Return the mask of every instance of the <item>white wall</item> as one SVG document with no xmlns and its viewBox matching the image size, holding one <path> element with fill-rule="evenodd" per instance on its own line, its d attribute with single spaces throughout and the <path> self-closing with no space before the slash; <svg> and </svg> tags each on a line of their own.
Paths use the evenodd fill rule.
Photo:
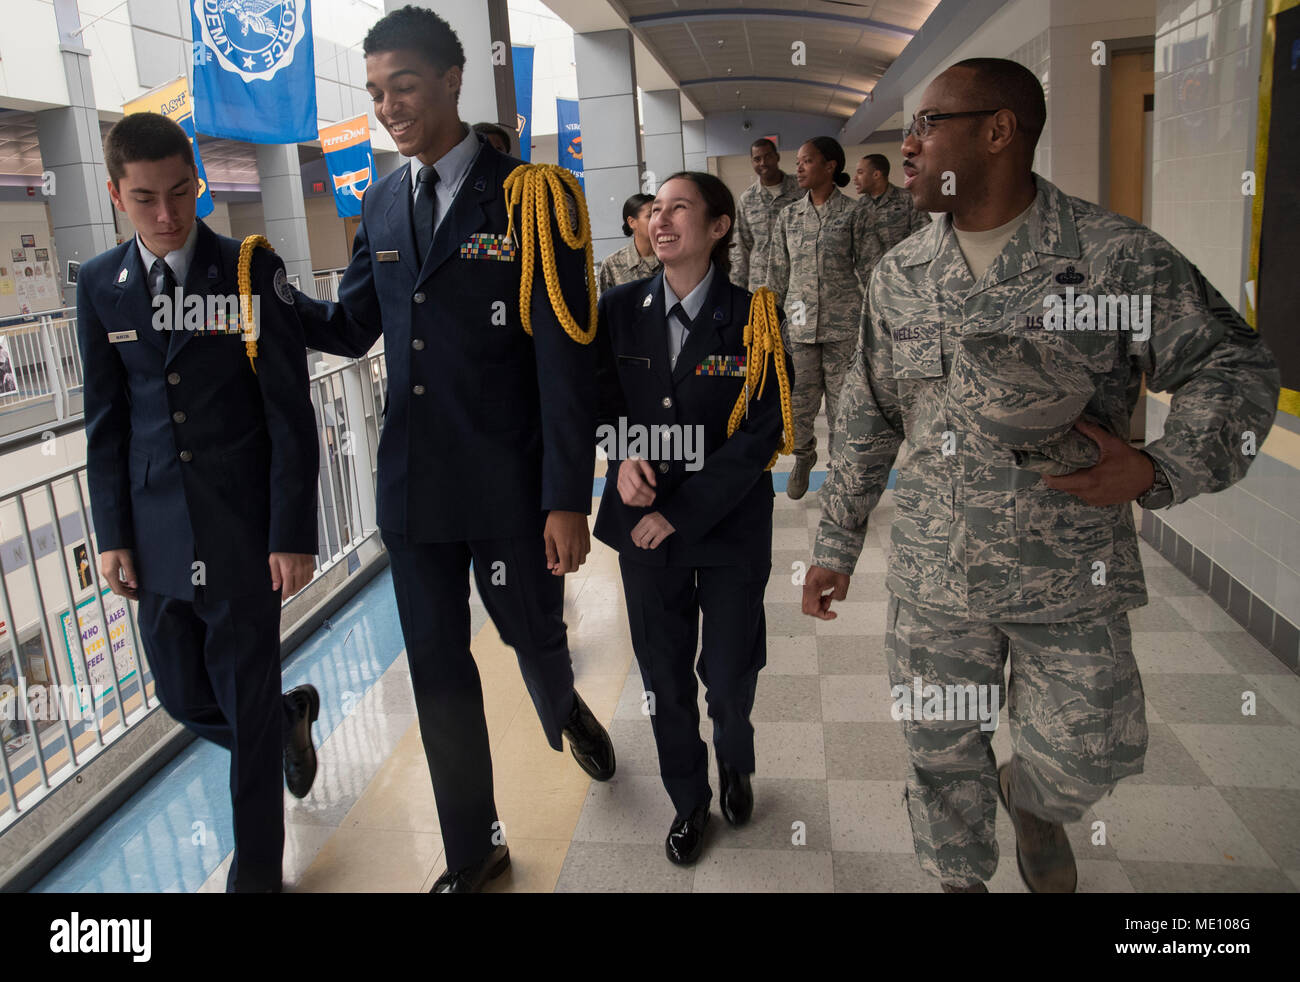
<svg viewBox="0 0 1300 982">
<path fill-rule="evenodd" d="M 1093 43 L 1155 35 L 1157 0 L 1017 0 L 998 12 L 904 97 L 904 116 L 909 119 L 919 107 L 921 95 L 934 77 L 956 62 L 973 57 L 1009 57 L 1033 69 L 1044 86 L 1049 119 L 1035 161 L 1035 170 L 1067 193 L 1095 202 L 1100 196 L 1102 148 L 1107 144 L 1101 132 L 1101 97 L 1105 68 L 1092 64 Z"/>
<path fill-rule="evenodd" d="M 8 280 L 12 283 L 16 274 L 21 275 L 22 271 L 12 259 L 10 250 L 20 248 L 22 235 L 33 234 L 36 248 L 48 249 L 52 270 L 57 270 L 56 280 L 60 288 L 63 280 L 62 267 L 55 252 L 47 205 L 39 199 L 34 201 L 14 201 L 0 202 L 0 266 L 8 270 Z M 14 293 L 0 293 L 0 318 L 21 313 L 16 289 Z M 57 292 L 44 306 L 33 305 L 33 310 L 56 309 L 63 306 L 62 294 Z M 27 265 L 32 265 L 33 248 L 26 248 Z M 0 483 L 8 487 L 13 481 L 5 481 Z"/>
<path fill-rule="evenodd" d="M 1200 9 L 1186 3 L 1163 0 L 1159 6 L 1155 64 L 1155 113 L 1152 227 L 1188 256 L 1224 296 L 1240 310 L 1247 311 L 1243 269 L 1249 257 L 1252 198 L 1242 194 L 1242 173 L 1255 168 L 1253 140 L 1256 128 L 1262 4 L 1254 0 L 1225 0 L 1209 15 L 1197 16 Z"/>
</svg>

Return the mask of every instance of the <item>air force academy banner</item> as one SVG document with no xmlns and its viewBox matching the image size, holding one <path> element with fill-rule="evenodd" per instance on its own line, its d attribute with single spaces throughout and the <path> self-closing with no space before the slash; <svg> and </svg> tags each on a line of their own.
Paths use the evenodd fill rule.
<svg viewBox="0 0 1300 982">
<path fill-rule="evenodd" d="M 337 212 L 340 217 L 360 216 L 362 195 L 372 181 L 375 168 L 369 135 L 367 114 L 321 129 L 320 138 L 323 154 L 332 179 Z"/>
<path fill-rule="evenodd" d="M 195 48 L 194 68 L 195 124 L 199 133 L 265 144 L 307 142 L 317 138 L 317 109 L 309 0 L 190 0 Z"/>
<path fill-rule="evenodd" d="M 192 103 L 186 78 L 180 77 L 124 104 L 123 111 L 126 115 L 142 112 L 154 112 L 164 116 L 179 124 L 188 136 L 193 152 L 198 181 L 196 215 L 202 219 L 213 212 L 214 205 L 207 183 L 205 170 L 195 138 Z"/>
</svg>

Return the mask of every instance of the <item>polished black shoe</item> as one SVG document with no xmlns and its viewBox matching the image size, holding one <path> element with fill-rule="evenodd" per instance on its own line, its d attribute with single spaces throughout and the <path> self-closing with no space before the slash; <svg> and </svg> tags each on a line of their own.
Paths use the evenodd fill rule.
<svg viewBox="0 0 1300 982">
<path fill-rule="evenodd" d="M 705 829 L 710 815 L 709 804 L 707 802 L 694 810 L 687 818 L 674 820 L 665 842 L 665 849 L 668 860 L 678 865 L 690 865 L 696 861 L 703 847 Z"/>
<path fill-rule="evenodd" d="M 510 858 L 507 845 L 503 842 L 477 864 L 457 871 L 448 870 L 438 877 L 429 893 L 479 893 L 485 884 L 501 875 L 510 866 Z"/>
<path fill-rule="evenodd" d="M 303 798 L 310 792 L 317 770 L 317 757 L 311 734 L 311 724 L 319 718 L 320 697 L 316 688 L 309 683 L 295 687 L 284 694 L 284 699 L 291 704 L 295 719 L 285 737 L 283 749 L 283 766 L 287 787 L 296 798 Z"/>
<path fill-rule="evenodd" d="M 562 731 L 569 741 L 571 753 L 582 769 L 597 781 L 607 781 L 614 775 L 616 764 L 614 748 L 606 730 L 599 722 L 575 690 L 573 710 Z"/>
<path fill-rule="evenodd" d="M 741 773 L 719 761 L 719 789 L 720 807 L 724 818 L 733 828 L 742 826 L 751 818 L 753 807 L 753 794 L 749 775 Z"/>
</svg>

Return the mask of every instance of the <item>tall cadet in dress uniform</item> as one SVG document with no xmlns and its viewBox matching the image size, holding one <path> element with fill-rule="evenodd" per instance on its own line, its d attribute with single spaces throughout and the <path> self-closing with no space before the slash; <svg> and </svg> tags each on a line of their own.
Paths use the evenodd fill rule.
<svg viewBox="0 0 1300 982">
<path fill-rule="evenodd" d="M 392 575 L 448 864 L 432 892 L 473 892 L 508 867 L 509 855 L 494 803 L 491 762 L 480 678 L 470 650 L 469 569 L 471 562 L 480 595 L 504 642 L 513 647 L 549 743 L 559 752 L 565 735 L 579 764 L 597 781 L 612 777 L 616 760 L 607 733 L 576 692 L 563 616 L 563 574 L 576 570 L 589 551 L 588 525 L 595 459 L 595 350 L 565 332 L 540 281 L 533 286 L 530 337 L 520 320 L 521 251 L 508 235 L 504 181 L 522 161 L 500 154 L 460 121 L 456 107 L 466 55 L 448 24 L 428 10 L 407 6 L 378 20 L 363 43 L 374 113 L 411 163 L 370 186 L 337 306 L 297 295 L 311 347 L 359 358 L 383 333 L 388 367 L 388 404 L 378 455 L 378 523 L 391 559 Z M 587 320 L 585 257 L 565 249 L 551 214 L 556 263 L 568 308 Z M 543 256 L 538 254 L 535 277 L 542 279 Z"/>
<path fill-rule="evenodd" d="M 317 542 L 317 437 L 302 336 L 281 260 L 266 250 L 253 251 L 252 289 L 259 302 L 255 359 L 239 330 L 207 317 L 206 297 L 236 298 L 239 241 L 215 234 L 195 217 L 197 178 L 190 141 L 180 126 L 158 114 L 131 114 L 115 125 L 104 142 L 109 194 L 138 230 L 131 239 L 83 264 L 78 281 L 78 336 L 84 368 L 88 479 L 101 569 L 114 593 L 137 600 L 142 639 L 163 707 L 188 728 L 230 750 L 235 852 L 226 887 L 234 891 L 279 891 L 284 837 L 281 767 L 293 795 L 305 797 L 315 776 L 316 760 L 309 729 L 319 710 L 319 695 L 309 684 L 280 695 L 280 602 L 312 579 Z M 187 321 L 177 293 L 205 298 L 204 322 Z"/>
<path fill-rule="evenodd" d="M 673 447 L 651 442 L 646 460 L 612 453 L 594 534 L 618 551 L 633 643 L 646 692 L 654 699 L 651 717 L 664 783 L 677 811 L 665 844 L 670 861 L 692 864 L 700 853 L 712 795 L 707 772 L 707 748 L 700 738 L 694 667 L 701 612 L 703 616 L 703 647 L 698 665 L 714 727 L 722 814 L 735 827 L 749 820 L 753 802 L 749 776 L 755 769 L 753 728 L 749 721 L 758 673 L 767 660 L 763 598 L 771 563 L 773 488 L 769 467 L 782 441 L 781 385 L 771 371 L 761 394 L 754 385 L 737 430 L 728 438 L 728 423 L 746 382 L 745 332 L 751 294 L 727 280 L 734 206 L 731 194 L 716 176 L 686 172 L 665 180 L 654 202 L 649 231 L 665 270 L 651 279 L 616 287 L 600 297 L 601 424 L 629 434 L 677 431 L 683 438 Z M 784 360 L 773 304 L 771 334 L 778 357 Z M 704 438 L 692 444 L 681 431 L 689 427 Z M 684 451 L 693 445 L 698 453 L 691 460 Z"/>
<path fill-rule="evenodd" d="M 632 241 L 603 260 L 598 271 L 598 286 L 601 293 L 614 286 L 645 278 L 658 272 L 661 266 L 650 242 L 648 234 L 649 212 L 654 199 L 651 195 L 639 193 L 631 196 L 625 201 L 622 211 L 623 218 L 622 231 L 625 236 L 631 237 Z"/>
<path fill-rule="evenodd" d="M 999 798 L 1011 813 L 1021 874 L 1034 892 L 1074 892 L 1078 872 L 1063 823 L 1077 821 L 1123 777 L 1141 772 L 1148 736 L 1127 611 L 1147 602 L 1131 502 L 1153 510 L 1226 488 L 1244 476 L 1253 458 L 1242 450 L 1248 432 L 1262 442 L 1275 415 L 1280 376 L 1267 347 L 1189 261 L 1150 229 L 1058 190 L 1030 169 L 1047 110 L 1035 75 L 1012 61 L 974 58 L 949 67 L 928 86 L 902 146 L 907 186 L 920 209 L 951 213 L 892 249 L 873 275 L 860 345 L 844 393 L 843 429 L 822 494 L 822 515 L 803 595 L 803 612 L 825 619 L 845 596 L 868 523 L 905 437 L 910 451 L 898 475 L 888 579 L 887 643 L 892 687 L 979 691 L 1001 686 L 1008 656 L 1012 665 L 1009 700 L 1012 758 L 997 767 L 989 731 L 964 700 L 938 714 L 902 705 L 910 768 L 907 804 L 919 864 L 950 892 L 984 892 L 1000 858 L 993 828 Z M 1151 390 L 1173 393 L 1164 434 L 1140 452 L 1126 441 L 1143 376 Z M 1085 297 L 1100 310 L 1106 297 L 1132 298 L 1147 315 L 1101 324 L 1081 304 L 1077 331 L 1047 313 Z M 956 174 L 956 196 L 942 193 L 947 172 Z"/>
</svg>

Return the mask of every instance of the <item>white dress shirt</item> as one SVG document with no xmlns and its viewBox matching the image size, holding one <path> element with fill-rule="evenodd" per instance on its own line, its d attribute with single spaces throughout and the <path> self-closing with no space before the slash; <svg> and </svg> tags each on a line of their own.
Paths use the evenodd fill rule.
<svg viewBox="0 0 1300 982">
<path fill-rule="evenodd" d="M 466 125 L 466 136 L 433 164 L 439 179 L 435 187 L 433 229 L 435 233 L 442 219 L 449 211 L 457 193 L 480 150 L 478 135 Z M 416 156 L 410 159 L 409 164 L 413 198 L 418 192 L 419 185 L 418 178 L 419 172 L 424 165 Z"/>
<path fill-rule="evenodd" d="M 196 244 L 198 223 L 196 219 L 183 245 L 178 249 L 168 252 L 165 257 L 161 257 L 170 268 L 178 285 L 184 286 L 188 270 L 192 260 Z M 156 296 L 162 288 L 163 279 L 160 272 L 156 275 L 153 270 L 153 266 L 158 257 L 147 248 L 137 232 L 136 239 L 138 248 L 146 274 L 147 282 L 151 296 Z"/>
<path fill-rule="evenodd" d="M 663 281 L 665 304 L 664 308 L 667 324 L 670 361 L 670 370 L 675 369 L 675 365 L 685 341 L 686 327 L 671 313 L 675 305 L 680 302 L 689 320 L 694 322 L 705 302 L 714 274 L 713 264 L 711 263 L 704 277 L 686 297 L 679 299 L 670 286 L 666 274 Z"/>
</svg>

